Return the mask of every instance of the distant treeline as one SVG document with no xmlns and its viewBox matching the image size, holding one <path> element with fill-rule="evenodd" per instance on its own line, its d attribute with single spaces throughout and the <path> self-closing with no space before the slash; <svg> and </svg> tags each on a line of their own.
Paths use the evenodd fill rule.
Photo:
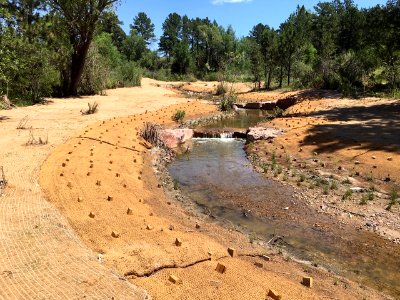
<svg viewBox="0 0 400 300">
<path fill-rule="evenodd" d="M 49 95 L 66 96 L 97 93 L 107 88 L 138 85 L 142 74 L 161 80 L 237 80 L 254 82 L 256 88 L 271 89 L 285 87 L 299 88 L 310 87 L 337 89 L 346 95 L 369 92 L 395 92 L 399 89 L 400 51 L 400 0 L 389 0 L 386 4 L 360 10 L 352 0 L 319 2 L 311 12 L 299 6 L 278 29 L 264 24 L 256 24 L 246 37 L 238 38 L 231 26 L 224 28 L 215 21 L 198 18 L 192 19 L 172 12 L 162 25 L 163 33 L 158 43 L 158 51 L 151 50 L 155 43 L 154 24 L 144 12 L 134 17 L 128 35 L 121 29 L 122 23 L 112 9 L 115 0 L 72 1 L 68 0 L 11 0 L 0 2 L 0 94 L 8 94 L 10 98 L 19 101 L 35 102 Z"/>
</svg>

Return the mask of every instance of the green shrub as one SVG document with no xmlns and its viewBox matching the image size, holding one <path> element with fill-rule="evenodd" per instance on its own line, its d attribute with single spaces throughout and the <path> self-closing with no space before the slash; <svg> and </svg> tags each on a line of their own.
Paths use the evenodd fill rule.
<svg viewBox="0 0 400 300">
<path fill-rule="evenodd" d="M 345 194 L 342 196 L 342 200 L 344 200 L 351 199 L 351 198 L 353 194 L 352 190 L 351 189 L 347 189 L 349 190 L 346 190 Z"/>
<path fill-rule="evenodd" d="M 336 180 L 332 180 L 331 185 L 330 183 L 330 188 L 333 190 L 337 190 L 338 188 L 338 182 Z"/>
<path fill-rule="evenodd" d="M 182 122 L 186 114 L 187 113 L 183 110 L 178 110 L 173 114 L 172 119 L 176 122 Z"/>
<path fill-rule="evenodd" d="M 386 210 L 390 211 L 393 205 L 394 206 L 396 204 L 398 197 L 398 193 L 396 189 L 392 189 L 390 193 L 390 201 L 387 207 L 386 206 Z"/>
<path fill-rule="evenodd" d="M 86 60 L 82 75 L 80 81 L 78 89 L 78 93 L 82 95 L 91 95 L 98 94 L 104 90 L 107 86 L 107 81 L 110 75 L 111 71 L 109 67 L 100 54 L 95 43 L 92 43 L 89 49 Z"/>
<path fill-rule="evenodd" d="M 372 190 L 368 191 L 367 193 L 363 195 L 361 200 L 359 204 L 361 205 L 365 205 L 368 204 L 368 201 L 372 201 L 374 198 L 374 194 Z"/>
<path fill-rule="evenodd" d="M 233 109 L 233 105 L 237 102 L 237 95 L 232 92 L 231 93 L 225 94 L 222 98 L 220 104 L 220 109 L 223 111 L 229 111 Z"/>
<path fill-rule="evenodd" d="M 219 77 L 219 74 L 214 72 L 213 73 L 209 73 L 203 76 L 202 77 L 203 80 L 206 81 L 218 81 Z"/>
<path fill-rule="evenodd" d="M 140 86 L 141 86 L 142 72 L 135 62 L 125 62 L 127 63 L 123 63 L 120 69 L 123 85 L 127 87 Z"/>
</svg>

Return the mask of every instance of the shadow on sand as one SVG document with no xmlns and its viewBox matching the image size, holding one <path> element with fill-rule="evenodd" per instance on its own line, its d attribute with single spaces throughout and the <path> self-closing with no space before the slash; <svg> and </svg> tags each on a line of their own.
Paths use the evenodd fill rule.
<svg viewBox="0 0 400 300">
<path fill-rule="evenodd" d="M 313 117 L 322 117 L 332 122 L 345 122 L 347 123 L 324 124 L 315 125 L 309 129 L 303 143 L 305 145 L 318 145 L 317 152 L 322 153 L 329 153 L 350 147 L 355 147 L 361 150 L 381 150 L 389 152 L 395 152 L 400 151 L 400 101 L 393 103 L 378 104 L 366 107 L 359 106 L 353 107 L 334 108 L 329 110 L 316 112 L 306 115 Z M 301 114 L 296 114 L 296 116 L 301 116 Z"/>
</svg>

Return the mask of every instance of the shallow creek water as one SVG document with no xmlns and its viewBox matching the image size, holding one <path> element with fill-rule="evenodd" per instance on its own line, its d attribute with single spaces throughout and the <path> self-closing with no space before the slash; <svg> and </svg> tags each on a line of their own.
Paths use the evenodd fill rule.
<svg viewBox="0 0 400 300">
<path fill-rule="evenodd" d="M 179 183 L 181 190 L 203 209 L 216 217 L 240 226 L 250 233 L 254 233 L 257 237 L 268 240 L 275 235 L 283 237 L 283 246 L 292 254 L 298 258 L 322 265 L 340 274 L 393 295 L 400 298 L 400 250 L 398 246 L 384 240 L 369 232 L 359 231 L 349 225 L 339 223 L 334 217 L 319 213 L 294 197 L 292 189 L 277 182 L 268 179 L 254 170 L 247 159 L 244 150 L 244 141 L 235 139 L 194 139 L 191 151 L 178 157 L 168 167 L 171 176 Z M 245 128 L 257 122 L 257 116 L 249 121 L 224 121 L 207 126 L 213 128 L 240 127 L 241 123 Z M 317 228 L 314 224 L 320 224 Z M 265 117 L 260 114 L 259 118 Z"/>
</svg>

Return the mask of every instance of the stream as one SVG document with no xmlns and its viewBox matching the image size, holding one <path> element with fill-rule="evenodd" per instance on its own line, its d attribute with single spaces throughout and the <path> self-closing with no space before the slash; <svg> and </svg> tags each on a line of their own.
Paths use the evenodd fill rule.
<svg viewBox="0 0 400 300">
<path fill-rule="evenodd" d="M 177 157 L 168 167 L 170 174 L 179 184 L 181 190 L 185 194 L 201 208 L 218 219 L 226 220 L 245 229 L 250 234 L 266 241 L 275 236 L 283 237 L 281 246 L 297 258 L 317 264 L 356 281 L 383 291 L 396 297 L 400 297 L 400 248 L 368 231 L 359 231 L 349 225 L 340 223 L 334 217 L 320 213 L 303 201 L 295 198 L 291 187 L 269 179 L 255 171 L 246 157 L 243 140 L 230 138 L 221 138 L 203 139 L 194 139 L 192 149 L 188 152 Z M 255 110 L 238 114 L 235 118 L 219 120 L 213 124 L 207 125 L 207 128 L 219 129 L 234 128 L 246 128 L 254 125 L 265 118 L 265 112 Z"/>
</svg>

